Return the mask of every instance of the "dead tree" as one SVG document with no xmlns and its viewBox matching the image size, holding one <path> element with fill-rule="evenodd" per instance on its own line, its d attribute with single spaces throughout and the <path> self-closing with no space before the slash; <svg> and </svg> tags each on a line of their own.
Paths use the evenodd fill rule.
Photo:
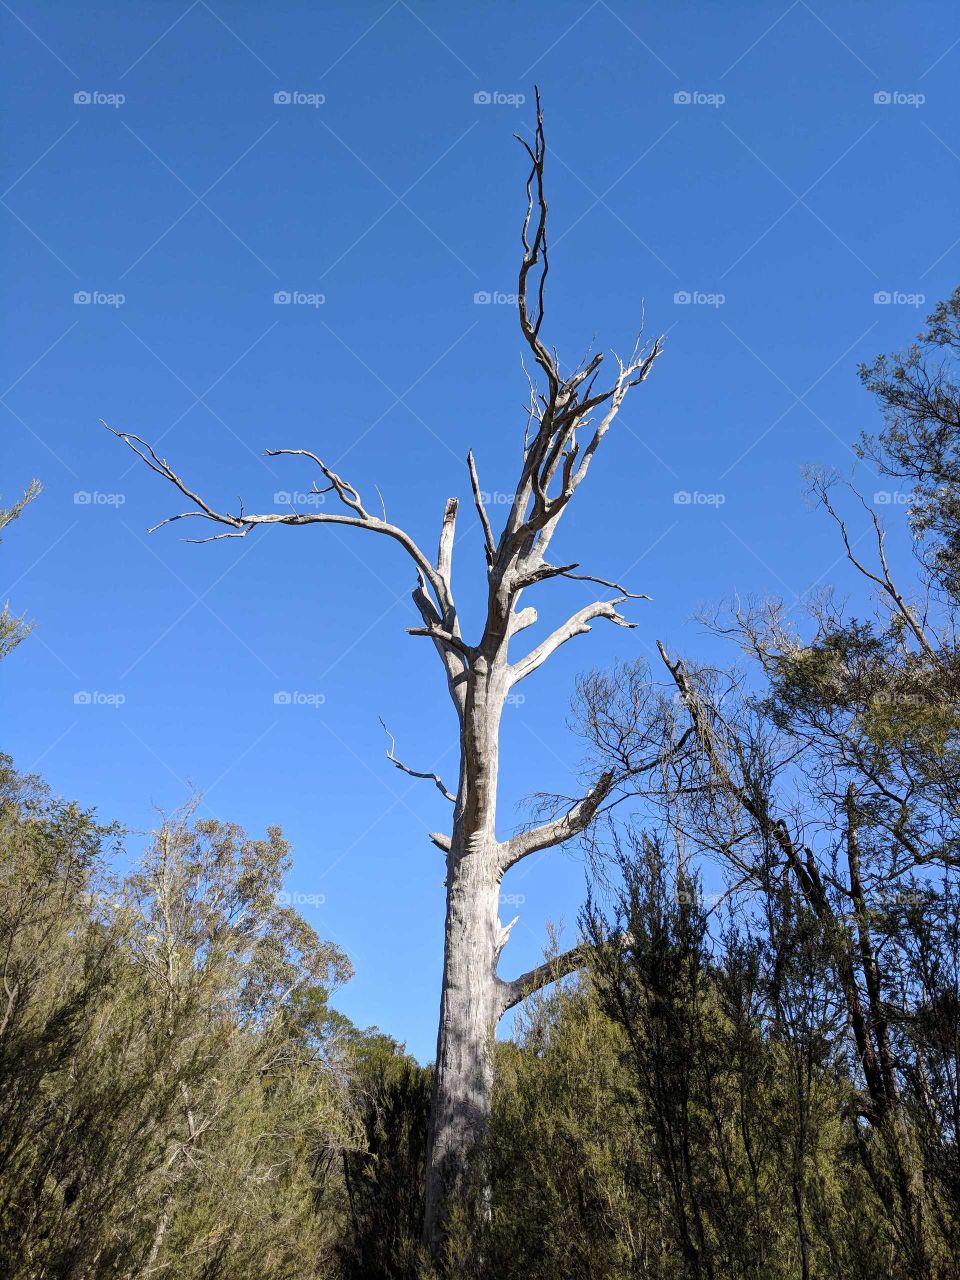
<svg viewBox="0 0 960 1280">
<path fill-rule="evenodd" d="M 451 577 L 458 499 L 446 500 L 436 557 L 428 556 L 408 532 L 366 508 L 358 490 L 309 449 L 273 449 L 267 456 L 294 455 L 311 461 L 340 506 L 336 511 L 251 514 L 241 507 L 235 515 L 218 510 L 192 489 L 145 441 L 125 431 L 114 432 L 153 470 L 181 492 L 192 506 L 160 523 L 198 518 L 224 530 L 192 541 L 241 538 L 262 525 L 337 524 L 384 535 L 399 544 L 413 562 L 418 581 L 412 596 L 423 624 L 408 631 L 431 641 L 442 663 L 459 726 L 460 766 L 455 794 L 449 793 L 437 776 L 408 769 L 389 749 L 392 761 L 411 774 L 431 779 L 453 803 L 452 831 L 430 837 L 446 856 L 446 918 L 442 988 L 426 1186 L 425 1238 L 436 1256 L 443 1240 L 446 1205 L 465 1188 L 470 1154 L 485 1128 L 491 1105 L 492 1078 L 491 1045 L 500 1017 L 525 996 L 581 966 L 584 953 L 579 946 L 511 981 L 498 976 L 498 961 L 513 926 L 501 924 L 498 912 L 500 884 L 505 873 L 527 856 L 560 845 L 584 831 L 617 784 L 613 773 L 604 773 L 587 793 L 551 821 L 501 840 L 496 831 L 500 721 L 505 702 L 515 684 L 536 672 L 559 648 L 599 619 L 630 627 L 619 607 L 636 596 L 620 585 L 548 559 L 551 540 L 629 391 L 645 380 L 662 348 L 661 338 L 645 346 L 641 333 L 628 360 L 616 356 L 613 380 L 598 388 L 603 354 L 592 354 L 567 373 L 541 336 L 548 269 L 547 208 L 543 183 L 546 151 L 539 95 L 533 144 L 517 136 L 530 159 L 518 294 L 519 325 L 538 372 L 531 378 L 520 473 L 503 528 L 495 535 L 486 509 L 472 452 L 466 456 L 473 500 L 483 532 L 487 583 L 486 614 L 480 636 L 469 640 L 462 635 Z M 522 656 L 510 659 L 511 641 L 538 619 L 534 607 L 519 607 L 524 592 L 556 578 L 577 579 L 606 589 L 608 597 L 588 603 Z"/>
</svg>

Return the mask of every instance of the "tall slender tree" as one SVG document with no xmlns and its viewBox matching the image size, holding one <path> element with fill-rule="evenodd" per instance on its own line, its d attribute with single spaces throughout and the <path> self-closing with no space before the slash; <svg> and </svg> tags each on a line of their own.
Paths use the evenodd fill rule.
<svg viewBox="0 0 960 1280">
<path fill-rule="evenodd" d="M 446 856 L 446 918 L 442 989 L 426 1180 L 425 1238 L 436 1258 L 441 1253 L 448 1206 L 468 1189 L 471 1152 L 487 1127 L 492 1095 L 491 1043 L 500 1017 L 530 993 L 576 969 L 585 958 L 578 946 L 510 981 L 498 976 L 498 963 L 512 926 L 499 920 L 499 887 L 504 874 L 528 855 L 559 846 L 585 830 L 618 783 L 614 770 L 604 772 L 587 793 L 543 824 L 502 839 L 497 832 L 497 791 L 501 715 L 512 688 L 539 669 L 565 642 L 588 631 L 597 618 L 630 627 L 619 607 L 637 596 L 620 585 L 547 558 L 554 535 L 629 391 L 645 380 L 662 349 L 661 338 L 644 344 L 642 330 L 628 359 L 616 357 L 613 378 L 598 386 L 603 353 L 590 354 L 565 374 L 558 355 L 544 342 L 545 288 L 549 267 L 544 168 L 546 148 L 539 94 L 532 143 L 517 135 L 529 159 L 518 296 L 520 330 L 534 360 L 519 476 L 502 530 L 495 534 L 485 507 L 473 453 L 466 456 L 472 495 L 483 532 L 486 567 L 486 611 L 479 637 L 463 636 L 451 576 L 458 499 L 446 500 L 435 558 L 426 554 L 409 532 L 367 509 L 357 488 L 309 449 L 268 449 L 268 456 L 298 456 L 317 467 L 340 509 L 305 513 L 222 511 L 203 498 L 144 439 L 125 431 L 113 431 L 155 472 L 187 497 L 191 508 L 160 523 L 194 518 L 223 528 L 196 542 L 245 537 L 258 526 L 332 524 L 369 531 L 394 540 L 412 561 L 418 578 L 412 597 L 423 624 L 408 631 L 432 641 L 441 662 L 459 726 L 459 778 L 453 793 L 434 774 L 415 772 L 389 752 L 396 765 L 414 775 L 433 779 L 454 806 L 451 831 L 430 836 Z M 510 657 L 511 642 L 538 619 L 534 607 L 520 604 L 525 591 L 556 578 L 576 579 L 604 588 L 607 596 L 587 604 L 520 657 Z"/>
</svg>

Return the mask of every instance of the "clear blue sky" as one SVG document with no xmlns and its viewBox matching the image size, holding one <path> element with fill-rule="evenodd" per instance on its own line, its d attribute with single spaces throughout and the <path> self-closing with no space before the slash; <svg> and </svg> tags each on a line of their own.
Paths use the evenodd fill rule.
<svg viewBox="0 0 960 1280">
<path fill-rule="evenodd" d="M 627 347 L 644 301 L 649 332 L 667 332 L 667 353 L 625 410 L 557 540 L 556 553 L 655 597 L 636 607 L 637 632 L 609 628 L 580 639 L 526 685 L 506 720 L 503 796 L 506 821 L 531 791 L 570 788 L 580 749 L 565 727 L 576 672 L 649 651 L 656 636 L 691 653 L 714 653 L 690 615 L 735 590 L 796 596 L 815 581 L 844 580 L 832 531 L 801 499 L 802 463 L 850 464 L 849 442 L 876 420 L 854 374 L 857 361 L 904 343 L 960 275 L 959 15 L 946 3 L 523 3 L 89 3 L 16 3 L 0 7 L 5 49 L 3 180 L 3 498 L 40 476 L 46 493 L 5 539 L 2 576 L 13 604 L 36 621 L 35 635 L 4 665 L 4 749 L 66 793 L 137 829 L 199 787 L 212 813 L 256 829 L 280 821 L 296 848 L 290 891 L 324 898 L 305 914 L 351 953 L 358 974 L 338 1002 L 360 1024 L 377 1023 L 427 1059 L 434 1049 L 443 917 L 442 858 L 425 837 L 448 820 L 444 800 L 383 761 L 382 715 L 411 764 L 455 776 L 454 721 L 431 648 L 403 632 L 414 620 L 404 556 L 385 541 L 326 528 L 267 530 L 244 541 L 196 547 L 145 529 L 181 504 L 98 426 L 98 418 L 145 436 L 215 502 L 272 510 L 276 493 L 306 491 L 313 475 L 294 460 L 262 460 L 265 446 L 314 448 L 432 547 L 446 495 L 468 493 L 463 456 L 473 445 L 486 491 L 509 493 L 517 470 L 525 392 L 514 309 L 473 297 L 514 290 L 525 165 L 512 131 L 530 128 L 533 81 L 541 83 L 547 120 L 553 254 L 547 335 L 571 361 L 590 343 Z M 584 875 L 575 856 L 550 856 L 513 872 L 504 891 L 525 898 L 503 966 L 507 975 L 539 960 L 547 919 L 575 921 Z M 484 574 L 476 525 L 466 513 L 456 554 L 460 603 L 475 622 Z M 584 587 L 541 589 L 544 621 L 586 600 Z M 323 294 L 323 305 L 274 303 L 276 291 Z M 74 703 L 78 691 L 124 697 L 122 705 Z M 321 696 L 292 706 L 275 705 L 278 690 Z M 926 304 L 874 302 L 879 293 L 926 296 Z M 473 100 L 480 94 L 527 96 L 526 106 Z M 679 491 L 724 497 L 722 502 L 674 502 Z"/>
</svg>

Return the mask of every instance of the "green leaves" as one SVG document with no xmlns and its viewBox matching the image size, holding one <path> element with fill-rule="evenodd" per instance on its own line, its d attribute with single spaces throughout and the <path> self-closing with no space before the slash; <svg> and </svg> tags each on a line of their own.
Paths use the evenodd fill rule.
<svg viewBox="0 0 960 1280">
<path fill-rule="evenodd" d="M 72 1280 L 94 1275 L 139 1274 L 147 1267 L 188 1280 L 275 1280 L 327 1275 L 340 1218 L 342 1187 L 329 1177 L 329 1154 L 359 1141 L 345 1087 L 341 1030 L 326 1004 L 332 988 L 350 974 L 349 961 L 279 898 L 290 851 L 278 828 L 255 840 L 235 825 L 196 820 L 190 808 L 161 825 L 135 868 L 121 879 L 112 872 L 118 834 L 0 762 L 0 938 L 4 984 L 0 1002 L 0 1274 L 18 1280 L 54 1274 Z"/>
<path fill-rule="evenodd" d="M 13 615 L 10 611 L 8 602 L 4 602 L 0 611 L 0 658 L 6 657 L 10 653 L 26 638 L 31 628 L 24 618 Z M 20 516 L 27 505 L 39 495 L 42 489 L 38 480 L 34 479 L 20 499 L 8 508 L 0 508 L 0 532 Z"/>
</svg>

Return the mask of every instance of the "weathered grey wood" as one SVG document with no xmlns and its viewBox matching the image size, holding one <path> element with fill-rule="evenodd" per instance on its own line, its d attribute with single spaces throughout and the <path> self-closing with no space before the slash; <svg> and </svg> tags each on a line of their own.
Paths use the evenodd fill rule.
<svg viewBox="0 0 960 1280">
<path fill-rule="evenodd" d="M 635 596 L 617 583 L 577 571 L 578 564 L 552 565 L 546 557 L 556 528 L 629 390 L 644 381 L 662 349 L 660 338 L 644 348 L 639 337 L 629 360 L 619 359 L 612 383 L 603 391 L 594 390 L 603 357 L 599 352 L 563 375 L 558 358 L 540 339 L 547 272 L 547 206 L 543 189 L 545 145 L 539 95 L 533 144 L 520 139 L 530 159 L 518 294 L 520 329 L 539 371 L 542 390 L 532 378 L 520 473 L 502 531 L 496 537 L 485 508 L 474 453 L 467 455 L 471 489 L 483 530 L 487 585 L 486 617 L 476 645 L 463 639 L 452 586 L 457 499 L 445 504 L 436 558 L 429 557 L 406 531 L 367 510 L 357 490 L 310 450 L 274 449 L 270 454 L 303 456 L 317 466 L 344 511 L 273 513 L 221 512 L 204 500 L 140 436 L 114 431 L 154 472 L 170 482 L 194 505 L 160 523 L 192 518 L 209 521 L 227 530 L 197 541 L 244 536 L 259 525 L 333 523 L 380 533 L 403 547 L 418 573 L 413 599 L 423 623 L 409 632 L 432 640 L 444 668 L 448 691 L 458 719 L 460 758 L 456 792 L 449 791 L 436 773 L 411 769 L 396 757 L 392 735 L 387 758 L 406 773 L 431 780 L 454 805 L 451 833 L 430 834 L 446 859 L 446 921 L 440 1013 L 428 1152 L 424 1236 L 435 1258 L 440 1258 L 448 1206 L 467 1191 L 472 1156 L 488 1125 L 493 1085 L 491 1048 L 500 1016 L 528 995 L 583 963 L 584 949 L 578 946 L 508 982 L 498 976 L 498 961 L 515 920 L 504 926 L 499 917 L 500 882 L 508 869 L 529 854 L 557 846 L 583 832 L 616 789 L 618 778 L 608 772 L 556 819 L 502 841 L 497 836 L 497 791 L 501 716 L 512 687 L 541 667 L 559 648 L 601 619 L 629 627 L 618 607 Z M 613 598 L 593 600 L 514 662 L 508 653 L 512 640 L 537 620 L 536 609 L 520 605 L 522 593 L 553 578 L 576 579 L 616 592 Z"/>
</svg>

